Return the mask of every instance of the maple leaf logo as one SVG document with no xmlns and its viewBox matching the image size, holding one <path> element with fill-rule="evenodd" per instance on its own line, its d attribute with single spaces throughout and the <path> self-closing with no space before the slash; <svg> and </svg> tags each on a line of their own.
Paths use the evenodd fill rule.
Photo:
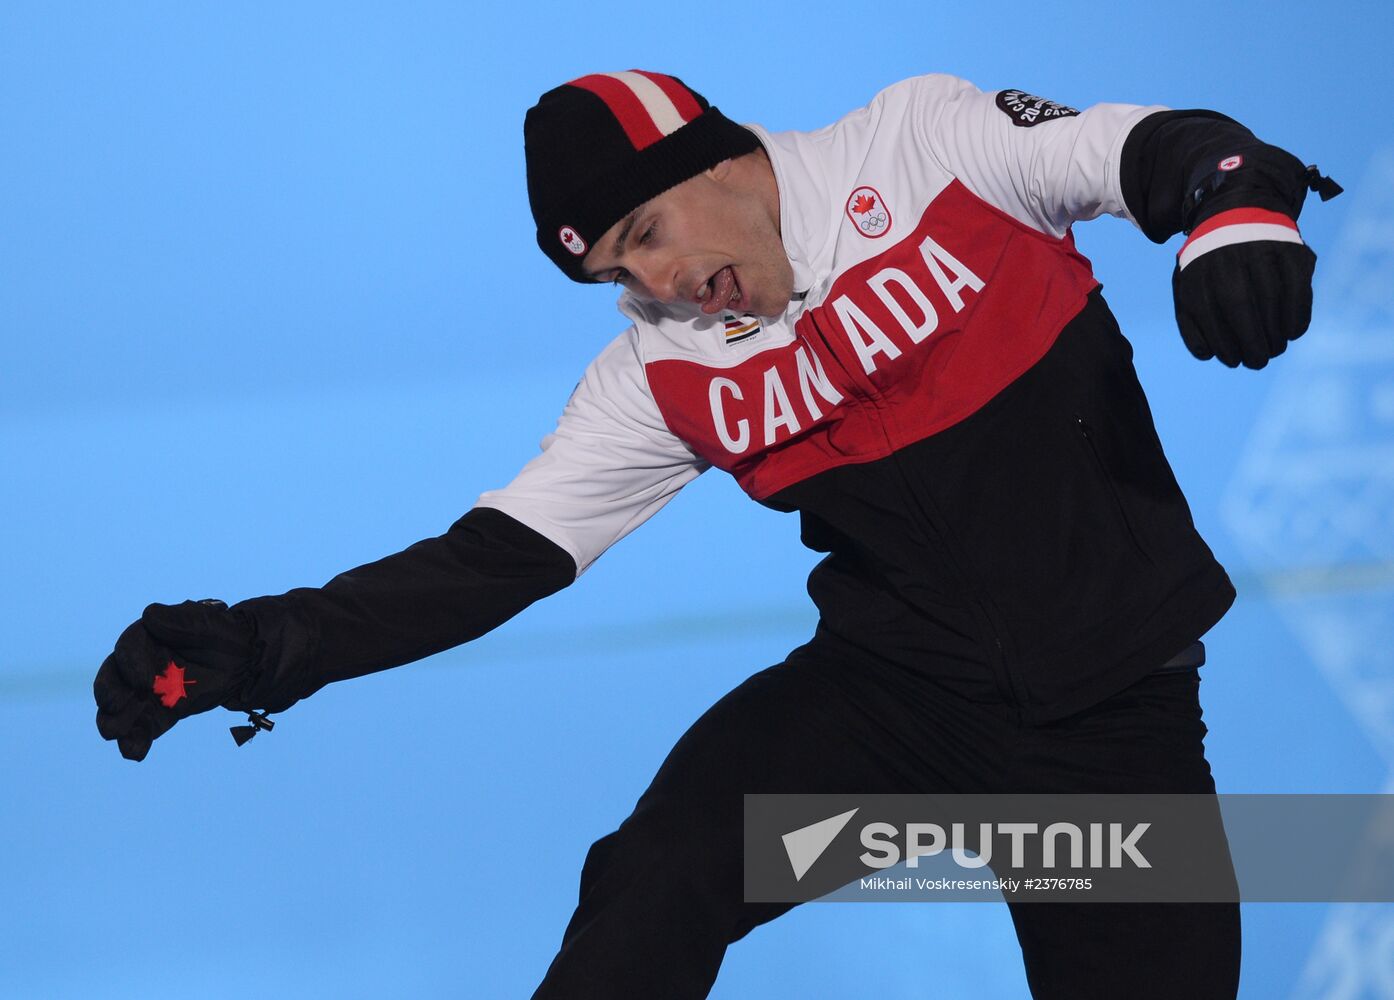
<svg viewBox="0 0 1394 1000">
<path fill-rule="evenodd" d="M 172 708 L 182 699 L 187 697 L 186 684 L 195 684 L 194 680 L 185 678 L 185 670 L 176 665 L 171 659 L 163 672 L 155 677 L 152 688 L 155 694 L 159 695 L 162 704 L 168 708 Z"/>
<path fill-rule="evenodd" d="M 852 211 L 857 214 L 864 214 L 871 211 L 875 204 L 875 199 L 872 195 L 866 194 L 861 194 L 855 199 L 852 207 Z"/>
</svg>

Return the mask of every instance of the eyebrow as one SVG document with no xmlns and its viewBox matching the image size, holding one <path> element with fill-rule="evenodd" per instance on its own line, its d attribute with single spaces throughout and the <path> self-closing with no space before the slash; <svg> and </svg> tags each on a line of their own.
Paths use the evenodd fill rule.
<svg viewBox="0 0 1394 1000">
<path fill-rule="evenodd" d="M 627 218 L 618 236 L 616 243 L 616 251 L 619 252 L 623 250 L 631 231 L 637 220 L 638 210 L 636 209 Z"/>
<path fill-rule="evenodd" d="M 636 222 L 639 209 L 635 208 L 626 219 L 616 240 L 615 249 L 616 254 L 621 252 Z M 597 272 L 588 272 L 588 277 L 599 282 L 599 275 L 616 268 L 604 268 Z"/>
</svg>

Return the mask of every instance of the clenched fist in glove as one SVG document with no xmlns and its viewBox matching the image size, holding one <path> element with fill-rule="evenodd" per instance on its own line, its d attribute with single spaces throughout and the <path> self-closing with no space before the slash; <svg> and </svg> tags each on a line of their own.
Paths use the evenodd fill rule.
<svg viewBox="0 0 1394 1000">
<path fill-rule="evenodd" d="M 405 550 L 341 574 L 319 588 L 298 588 L 282 595 L 250 598 L 230 607 L 219 601 L 189 601 L 176 605 L 153 604 L 123 634 L 99 670 L 94 685 L 99 733 L 131 760 L 143 760 L 154 740 L 183 718 L 220 706 L 249 715 L 249 725 L 231 728 L 239 746 L 260 729 L 272 728 L 266 713 L 281 713 L 326 685 L 411 662 L 481 636 L 533 602 L 570 584 L 577 576 L 575 559 L 552 541 L 501 512 L 478 507 L 460 518 L 445 534 L 416 543 Z"/>
<path fill-rule="evenodd" d="M 1220 159 L 1209 173 L 1192 179 L 1192 189 L 1182 207 L 1183 215 L 1191 221 L 1173 273 L 1173 291 L 1177 323 L 1186 346 L 1198 359 L 1218 358 L 1225 366 L 1261 369 L 1308 329 L 1312 308 L 1312 281 L 1317 255 L 1301 240 L 1296 221 L 1308 189 L 1318 192 L 1324 202 L 1342 192 L 1340 186 L 1276 147 L 1258 147 Z"/>
<path fill-rule="evenodd" d="M 1327 201 L 1342 192 L 1339 185 L 1285 150 L 1261 141 L 1236 121 L 1210 110 L 1162 111 L 1145 117 L 1128 135 L 1120 162 L 1120 187 L 1133 218 L 1149 239 L 1160 244 L 1181 231 L 1187 235 L 1172 276 L 1176 317 L 1185 345 L 1201 360 L 1216 358 L 1229 367 L 1262 368 L 1309 328 L 1312 306 L 1312 280 L 1317 256 L 1304 244 L 1296 223 L 1309 190 Z"/>
<path fill-rule="evenodd" d="M 221 706 L 243 709 L 242 694 L 255 664 L 255 628 L 249 620 L 220 601 L 211 600 L 170 605 L 150 604 L 139 619 L 121 634 L 112 653 L 104 661 L 94 681 L 98 730 L 104 738 L 116 741 L 123 757 L 140 762 L 146 756 L 153 741 L 183 718 Z"/>
<path fill-rule="evenodd" d="M 1308 329 L 1312 308 L 1312 280 L 1317 256 L 1302 241 L 1295 222 L 1283 213 L 1253 208 L 1240 208 L 1219 213 L 1195 228 L 1179 253 L 1172 279 L 1176 317 L 1184 343 L 1194 356 L 1204 361 L 1214 356 L 1227 366 L 1261 369 Z"/>
</svg>

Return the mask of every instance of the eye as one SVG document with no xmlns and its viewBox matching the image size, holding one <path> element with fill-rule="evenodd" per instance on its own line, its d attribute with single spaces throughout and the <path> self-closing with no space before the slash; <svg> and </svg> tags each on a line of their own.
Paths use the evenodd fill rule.
<svg viewBox="0 0 1394 1000">
<path fill-rule="evenodd" d="M 655 237 L 657 226 L 657 221 L 655 220 L 648 227 L 638 241 L 638 245 L 642 246 L 648 244 Z"/>
<path fill-rule="evenodd" d="M 609 283 L 616 286 L 625 286 L 629 280 L 630 276 L 628 272 L 621 268 L 616 270 L 611 278 Z"/>
</svg>

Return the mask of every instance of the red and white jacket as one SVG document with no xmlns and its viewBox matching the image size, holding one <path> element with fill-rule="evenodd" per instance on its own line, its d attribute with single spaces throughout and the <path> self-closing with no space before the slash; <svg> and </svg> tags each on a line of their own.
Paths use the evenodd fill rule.
<svg viewBox="0 0 1394 1000">
<path fill-rule="evenodd" d="M 483 494 L 479 504 L 505 512 L 563 546 L 582 571 L 606 549 L 651 516 L 684 484 L 710 465 L 727 470 L 757 501 L 830 468 L 876 460 L 970 416 L 1038 359 L 1097 284 L 1069 234 L 1072 223 L 1107 213 L 1129 217 L 1118 182 L 1121 147 L 1130 126 L 1158 108 L 1111 104 L 1023 128 L 988 95 L 951 76 L 933 75 L 903 81 L 883 91 L 866 107 L 815 133 L 772 133 L 751 125 L 769 154 L 779 188 L 781 232 L 801 297 L 778 319 L 703 314 L 694 306 L 664 306 L 623 294 L 619 307 L 634 323 L 591 364 L 539 454 L 507 488 Z"/>
<path fill-rule="evenodd" d="M 1076 110 L 1017 91 L 984 92 L 951 76 L 931 75 L 895 83 L 858 110 L 818 132 L 772 132 L 750 125 L 769 155 L 779 190 L 781 234 L 799 292 L 780 318 L 760 319 L 620 298 L 631 325 L 590 364 L 541 451 L 508 486 L 487 492 L 447 533 L 314 588 L 243 603 L 267 649 L 264 688 L 303 697 L 325 683 L 415 659 L 479 635 L 568 583 L 711 465 L 731 473 L 750 497 L 776 510 L 800 512 L 804 543 L 828 554 L 810 575 L 809 590 L 822 615 L 814 643 L 894 662 L 972 697 L 1007 700 L 1026 720 L 1061 718 L 1119 690 L 1189 646 L 1219 620 L 1235 598 L 1232 584 L 1199 534 L 1164 454 L 1123 338 L 1069 230 L 1104 213 L 1131 220 L 1156 242 L 1205 221 L 1190 193 L 1232 155 L 1262 167 L 1268 147 L 1224 115 L 1118 104 Z M 1230 176 L 1216 209 L 1257 208 L 1295 219 L 1301 204 L 1260 170 Z"/>
<path fill-rule="evenodd" d="M 1105 213 L 1131 219 L 1120 182 L 1122 149 L 1132 127 L 1163 108 L 1103 103 L 1080 113 L 1018 92 L 985 93 L 951 76 L 931 75 L 900 82 L 837 123 L 812 133 L 755 131 L 769 155 L 779 189 L 781 233 L 801 295 L 779 319 L 703 314 L 694 306 L 665 306 L 623 295 L 619 307 L 634 323 L 591 364 L 540 454 L 509 485 L 478 500 L 540 533 L 571 555 L 579 573 L 710 465 L 725 470 L 758 502 L 805 513 L 805 540 L 833 552 L 809 582 L 828 630 L 856 646 L 905 659 L 912 667 L 969 685 L 987 683 L 1039 715 L 1071 710 L 1165 660 L 1213 626 L 1234 593 L 1194 530 L 1158 444 L 1122 340 L 1103 307 L 1089 263 L 1075 248 L 1069 227 Z M 1152 480 L 1179 515 L 1160 525 L 1141 496 L 1136 513 L 1109 495 L 1131 490 L 1097 452 L 1150 451 Z M 1022 384 L 1053 350 L 1090 366 L 1034 391 Z M 1155 563 L 1180 546 L 1190 555 L 1185 565 L 1161 580 Z M 1084 344 L 1058 346 L 1071 324 L 1088 326 Z"/>
</svg>

